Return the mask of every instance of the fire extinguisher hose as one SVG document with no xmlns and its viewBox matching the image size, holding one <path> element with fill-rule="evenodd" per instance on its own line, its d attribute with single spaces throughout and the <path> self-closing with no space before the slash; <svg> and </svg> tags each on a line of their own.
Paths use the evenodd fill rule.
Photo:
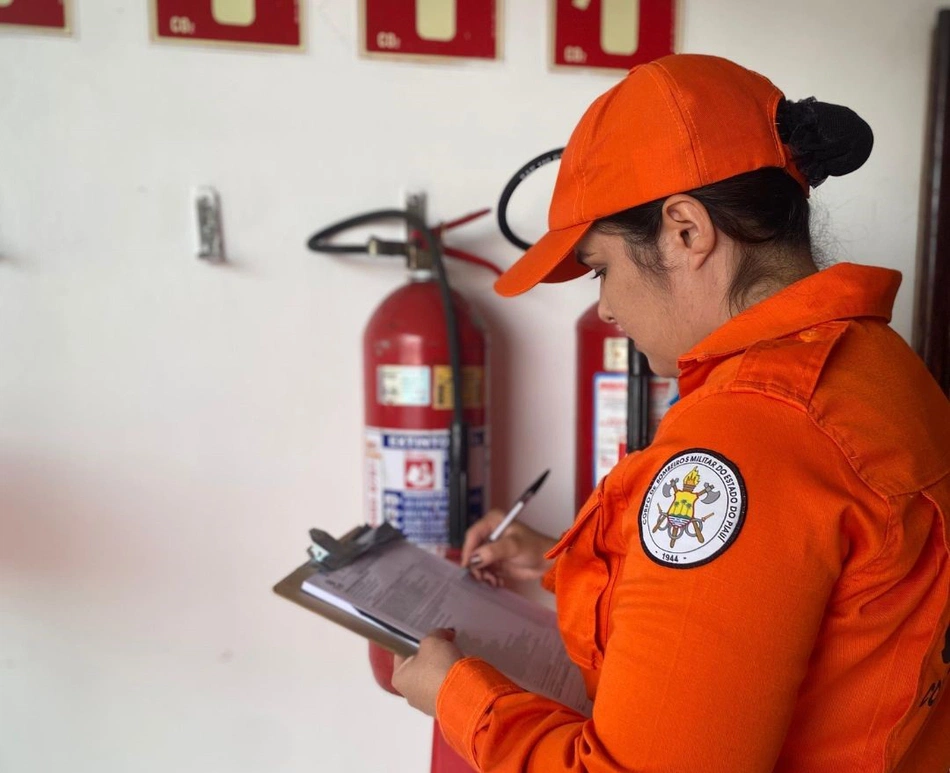
<svg viewBox="0 0 950 773">
<path fill-rule="evenodd" d="M 392 209 L 374 211 L 352 217 L 327 227 L 310 237 L 307 243 L 308 248 L 314 251 L 328 253 L 366 253 L 366 245 L 329 244 L 328 240 L 339 233 L 371 223 L 387 220 L 402 220 L 422 235 L 431 254 L 435 276 L 439 285 L 446 326 L 453 391 L 453 415 L 450 432 L 449 465 L 449 545 L 456 550 L 461 548 L 467 524 L 468 498 L 468 429 L 463 416 L 462 394 L 461 342 L 458 321 L 444 264 L 440 242 L 422 218 L 408 211 Z"/>
<path fill-rule="evenodd" d="M 497 209 L 497 218 L 499 227 L 506 239 L 515 246 L 523 250 L 527 250 L 533 245 L 519 237 L 511 230 L 507 220 L 507 208 L 512 195 L 517 187 L 529 176 L 540 168 L 561 158 L 564 148 L 557 148 L 540 155 L 530 161 L 517 171 L 507 184 L 500 197 Z"/>
</svg>

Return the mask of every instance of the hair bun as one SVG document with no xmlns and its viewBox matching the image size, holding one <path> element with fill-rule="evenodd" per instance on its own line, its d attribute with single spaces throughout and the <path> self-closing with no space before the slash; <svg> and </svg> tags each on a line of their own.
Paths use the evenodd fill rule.
<svg viewBox="0 0 950 773">
<path fill-rule="evenodd" d="M 843 106 L 820 102 L 811 97 L 797 102 L 782 99 L 778 106 L 776 121 L 780 137 L 792 152 L 793 161 L 812 187 L 816 187 L 830 176 L 843 176 L 860 168 L 868 158 L 873 146 L 873 133 L 869 125 L 851 109 Z"/>
</svg>

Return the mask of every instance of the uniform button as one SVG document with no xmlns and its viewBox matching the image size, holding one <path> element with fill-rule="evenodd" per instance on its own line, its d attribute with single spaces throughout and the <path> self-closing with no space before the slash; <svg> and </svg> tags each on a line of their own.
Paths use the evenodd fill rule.
<svg viewBox="0 0 950 773">
<path fill-rule="evenodd" d="M 813 330 L 807 330 L 800 333 L 798 337 L 803 341 L 808 342 L 812 342 L 819 339 L 820 335 L 817 331 Z"/>
</svg>

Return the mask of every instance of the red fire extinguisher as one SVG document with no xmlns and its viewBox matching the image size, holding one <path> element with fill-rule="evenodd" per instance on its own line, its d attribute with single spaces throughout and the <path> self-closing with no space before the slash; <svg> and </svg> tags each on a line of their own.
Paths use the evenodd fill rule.
<svg viewBox="0 0 950 773">
<path fill-rule="evenodd" d="M 366 327 L 363 337 L 365 417 L 364 442 L 366 519 L 372 526 L 387 521 L 401 530 L 409 540 L 456 561 L 460 551 L 450 543 L 448 510 L 448 483 L 450 436 L 448 418 L 454 403 L 446 331 L 439 304 L 439 290 L 429 270 L 416 268 L 410 272 L 410 282 L 389 295 L 375 311 Z M 452 292 L 459 330 L 463 381 L 462 402 L 468 433 L 468 488 L 466 525 L 483 516 L 485 504 L 489 500 L 487 411 L 488 341 L 486 330 L 460 293 Z M 392 654 L 370 642 L 370 660 L 377 682 L 391 693 Z"/>
<path fill-rule="evenodd" d="M 618 325 L 601 320 L 597 303 L 585 310 L 576 325 L 577 343 L 577 372 L 575 507 L 579 510 L 595 486 L 626 453 L 643 448 L 651 442 L 660 421 L 677 392 L 676 380 L 651 374 L 645 356 L 629 345 L 630 341 Z"/>
<path fill-rule="evenodd" d="M 461 294 L 448 287 L 440 252 L 502 273 L 495 265 L 474 255 L 440 245 L 442 233 L 488 213 L 487 209 L 428 230 L 418 209 L 414 212 L 383 211 L 354 218 L 329 228 L 310 238 L 309 247 L 323 252 L 401 254 L 408 258 L 409 282 L 383 300 L 367 324 L 363 336 L 365 417 L 364 446 L 366 519 L 372 526 L 387 521 L 401 530 L 409 540 L 456 561 L 466 527 L 482 516 L 489 498 L 488 449 L 488 336 L 484 325 Z M 400 215 L 413 229 L 408 243 L 373 240 L 366 246 L 329 244 L 328 239 L 344 229 Z M 432 773 L 464 773 L 471 768 L 446 744 L 436 724 L 433 734 Z M 392 693 L 393 654 L 370 641 L 369 658 L 374 677 L 380 686 Z"/>
<path fill-rule="evenodd" d="M 396 290 L 379 305 L 367 325 L 363 337 L 365 414 L 365 500 L 367 520 L 372 526 L 386 521 L 399 528 L 409 540 L 444 555 L 451 555 L 448 510 L 448 486 L 450 437 L 449 422 L 454 400 L 447 338 L 439 300 L 439 289 L 429 270 L 412 270 L 409 283 Z M 466 524 L 482 516 L 487 486 L 486 387 L 488 342 L 485 328 L 461 295 L 452 291 L 461 344 L 463 413 L 468 430 L 468 486 Z"/>
</svg>

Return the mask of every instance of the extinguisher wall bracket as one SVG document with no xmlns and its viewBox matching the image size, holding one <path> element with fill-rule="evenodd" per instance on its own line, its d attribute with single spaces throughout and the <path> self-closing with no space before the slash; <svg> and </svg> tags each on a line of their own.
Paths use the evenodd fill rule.
<svg viewBox="0 0 950 773">
<path fill-rule="evenodd" d="M 407 266 L 410 271 L 433 271 L 432 245 L 424 244 L 422 235 L 412 222 L 407 221 Z M 411 192 L 406 194 L 405 199 L 406 211 L 417 218 L 417 222 L 427 222 L 427 195 L 423 192 Z M 441 234 L 434 232 L 437 239 L 441 240 Z"/>
<path fill-rule="evenodd" d="M 407 266 L 410 271 L 433 271 L 433 262 L 431 252 L 415 244 L 409 243 L 407 251 Z"/>
</svg>

